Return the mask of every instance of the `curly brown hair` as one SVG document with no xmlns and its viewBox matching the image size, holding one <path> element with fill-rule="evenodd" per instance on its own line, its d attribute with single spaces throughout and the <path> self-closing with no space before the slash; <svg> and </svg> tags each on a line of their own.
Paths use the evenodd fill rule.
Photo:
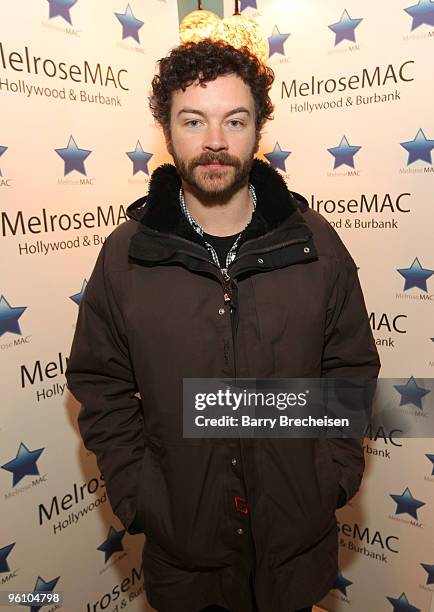
<svg viewBox="0 0 434 612">
<path fill-rule="evenodd" d="M 256 130 L 258 134 L 267 120 L 272 119 L 273 105 L 269 96 L 269 92 L 274 80 L 274 71 L 265 65 L 245 47 L 237 49 L 224 42 L 206 39 L 197 43 L 189 43 L 176 47 L 165 57 L 159 60 L 159 73 L 155 75 L 152 81 L 152 95 L 149 103 L 152 114 L 157 121 L 163 128 L 165 132 L 169 133 L 172 92 L 180 89 L 184 91 L 188 86 L 197 81 L 201 83 L 215 80 L 217 77 L 230 74 L 236 74 L 249 86 L 255 102 L 256 119 Z"/>
</svg>

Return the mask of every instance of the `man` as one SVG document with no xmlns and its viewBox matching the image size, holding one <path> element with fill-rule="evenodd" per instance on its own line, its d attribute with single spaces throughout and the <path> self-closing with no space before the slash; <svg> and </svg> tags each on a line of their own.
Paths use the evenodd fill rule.
<svg viewBox="0 0 434 612">
<path fill-rule="evenodd" d="M 273 111 L 269 93 L 274 74 L 248 53 L 223 44 L 205 41 L 175 49 L 161 61 L 153 83 L 151 110 L 162 128 L 175 165 L 165 164 L 153 172 L 148 193 L 128 208 L 131 219 L 115 230 L 105 242 L 82 301 L 67 373 L 69 388 L 82 405 L 78 422 L 85 445 L 96 454 L 113 510 L 130 533 L 146 533 L 143 567 L 147 599 L 159 612 L 195 612 L 202 610 L 281 612 L 307 611 L 328 592 L 337 577 L 337 531 L 335 511 L 358 491 L 364 467 L 362 445 L 355 439 L 192 439 L 182 437 L 183 378 L 231 378 L 377 377 L 379 362 L 353 260 L 332 227 L 299 196 L 289 191 L 279 173 L 255 157 L 262 127 Z"/>
</svg>

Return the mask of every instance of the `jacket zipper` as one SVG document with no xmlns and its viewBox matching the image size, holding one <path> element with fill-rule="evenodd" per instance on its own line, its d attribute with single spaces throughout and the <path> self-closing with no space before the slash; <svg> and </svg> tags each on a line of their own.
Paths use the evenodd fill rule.
<svg viewBox="0 0 434 612">
<path fill-rule="evenodd" d="M 222 275 L 223 287 L 223 296 L 225 304 L 229 309 L 231 328 L 233 363 L 233 377 L 236 378 L 237 367 L 236 366 L 237 362 L 236 357 L 236 325 L 238 314 L 237 310 L 239 305 L 233 302 L 233 292 L 232 285 L 233 281 L 228 273 L 227 268 L 221 268 L 220 270 Z"/>
<path fill-rule="evenodd" d="M 222 275 L 223 281 L 223 289 L 224 293 L 223 294 L 224 302 L 230 304 L 231 302 L 231 288 L 230 286 L 231 282 L 231 278 L 228 274 L 227 272 L 227 268 L 220 268 L 220 271 Z"/>
<path fill-rule="evenodd" d="M 222 268 L 216 264 L 213 259 L 195 255 L 200 260 L 210 263 L 220 271 L 222 288 L 223 290 L 223 296 L 224 304 L 229 308 L 229 312 L 231 319 L 231 330 L 233 351 L 234 371 L 234 377 L 236 377 L 236 362 L 235 339 L 235 323 L 234 318 L 236 315 L 236 306 L 232 301 L 232 291 L 231 286 L 232 280 L 228 273 L 227 268 Z M 190 255 L 192 254 L 186 251 L 178 250 L 179 253 Z M 182 240 L 186 240 L 185 239 L 178 237 Z M 206 249 L 208 254 L 208 249 Z"/>
</svg>

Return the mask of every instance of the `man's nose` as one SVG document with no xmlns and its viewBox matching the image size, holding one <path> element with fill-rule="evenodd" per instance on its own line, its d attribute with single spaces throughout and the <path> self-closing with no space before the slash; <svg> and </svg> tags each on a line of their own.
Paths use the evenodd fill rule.
<svg viewBox="0 0 434 612">
<path fill-rule="evenodd" d="M 222 127 L 218 125 L 213 126 L 208 126 L 203 143 L 203 149 L 210 151 L 218 151 L 225 150 L 229 147 Z"/>
</svg>

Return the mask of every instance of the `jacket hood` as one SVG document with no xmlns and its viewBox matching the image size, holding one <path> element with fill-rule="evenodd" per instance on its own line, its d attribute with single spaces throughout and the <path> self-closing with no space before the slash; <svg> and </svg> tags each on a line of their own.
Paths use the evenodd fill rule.
<svg viewBox="0 0 434 612">
<path fill-rule="evenodd" d="M 179 190 L 181 186 L 181 179 L 174 165 L 167 163 L 155 169 L 151 177 L 148 194 L 138 199 L 127 208 L 127 215 L 150 229 L 185 237 L 196 242 L 202 243 L 202 238 L 194 230 L 186 218 L 179 204 Z M 255 188 L 257 199 L 256 210 L 252 220 L 243 233 L 242 242 L 273 230 L 280 225 L 292 215 L 302 218 L 299 212 L 304 212 L 308 207 L 307 201 L 300 195 L 288 189 L 282 176 L 267 163 L 255 157 L 249 179 Z"/>
</svg>

